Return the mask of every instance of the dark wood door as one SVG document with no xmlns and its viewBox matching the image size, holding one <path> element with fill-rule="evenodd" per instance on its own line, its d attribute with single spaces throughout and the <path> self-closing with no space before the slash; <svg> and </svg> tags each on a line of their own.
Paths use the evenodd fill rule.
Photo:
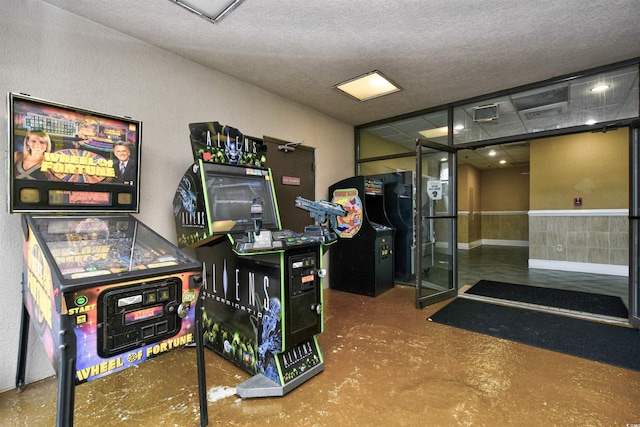
<svg viewBox="0 0 640 427">
<path fill-rule="evenodd" d="M 265 136 L 264 140 L 267 145 L 267 166 L 271 168 L 281 221 L 282 229 L 288 229 L 298 232 L 303 232 L 305 226 L 314 223 L 309 212 L 295 207 L 295 198 L 300 196 L 310 200 L 315 200 L 315 149 L 304 145 L 298 145 L 286 150 L 282 148 L 288 142 Z"/>
</svg>

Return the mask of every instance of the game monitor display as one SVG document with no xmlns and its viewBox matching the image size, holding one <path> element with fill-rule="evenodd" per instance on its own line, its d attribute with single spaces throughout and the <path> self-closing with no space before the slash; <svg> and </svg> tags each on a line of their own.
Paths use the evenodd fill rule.
<svg viewBox="0 0 640 427">
<path fill-rule="evenodd" d="M 139 196 L 138 190 L 141 129 L 141 122 L 125 117 L 118 117 L 42 100 L 21 94 L 8 93 L 9 124 L 8 184 L 9 212 L 53 211 L 58 212 L 86 212 L 101 211 L 138 212 Z"/>
<path fill-rule="evenodd" d="M 252 207 L 258 203 L 262 208 L 261 221 L 261 228 L 271 230 L 279 230 L 279 221 L 276 201 L 270 174 L 268 170 L 215 164 L 204 164 L 204 176 L 209 214 L 212 221 L 214 232 L 221 232 L 235 234 L 254 230 L 254 219 Z"/>
</svg>

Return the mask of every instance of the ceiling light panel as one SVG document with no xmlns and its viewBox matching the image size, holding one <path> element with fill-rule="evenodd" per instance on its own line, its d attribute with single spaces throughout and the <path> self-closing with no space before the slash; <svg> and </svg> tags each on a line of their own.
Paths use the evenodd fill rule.
<svg viewBox="0 0 640 427">
<path fill-rule="evenodd" d="M 427 139 L 434 139 L 440 137 L 447 136 L 448 134 L 448 127 L 442 127 L 438 128 L 425 130 L 419 132 L 421 135 Z"/>
<path fill-rule="evenodd" d="M 217 23 L 243 2 L 245 0 L 169 0 L 172 2 L 179 5 L 192 12 L 208 20 L 213 23 Z"/>
<path fill-rule="evenodd" d="M 365 101 L 396 92 L 402 89 L 381 73 L 376 70 L 341 83 L 333 87 L 340 91 L 360 101 Z"/>
</svg>

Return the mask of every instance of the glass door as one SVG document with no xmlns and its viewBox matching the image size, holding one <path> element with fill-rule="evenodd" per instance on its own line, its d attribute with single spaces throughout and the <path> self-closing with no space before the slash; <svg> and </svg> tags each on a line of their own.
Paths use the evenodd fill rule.
<svg viewBox="0 0 640 427">
<path fill-rule="evenodd" d="M 640 222 L 640 121 L 635 121 L 630 127 L 630 194 L 629 217 L 629 248 L 630 252 L 629 263 L 629 318 L 631 325 L 640 330 Z"/>
<path fill-rule="evenodd" d="M 416 282 L 416 307 L 420 308 L 457 295 L 457 194 L 456 171 L 456 148 L 424 140 L 418 140 L 416 147 L 416 172 L 415 176 L 416 202 L 415 228 L 416 232 Z"/>
</svg>

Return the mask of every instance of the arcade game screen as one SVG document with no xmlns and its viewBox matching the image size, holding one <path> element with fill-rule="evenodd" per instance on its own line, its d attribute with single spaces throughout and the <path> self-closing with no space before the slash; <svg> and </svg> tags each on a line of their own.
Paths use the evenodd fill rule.
<svg viewBox="0 0 640 427">
<path fill-rule="evenodd" d="M 237 233 L 253 230 L 254 226 L 251 214 L 253 204 L 257 202 L 262 206 L 262 228 L 272 230 L 279 229 L 279 224 L 276 207 L 275 196 L 269 174 L 266 170 L 223 165 L 205 164 L 206 189 L 211 217 L 214 221 L 231 221 L 235 222 L 228 232 Z"/>
<path fill-rule="evenodd" d="M 117 117 L 42 100 L 25 95 L 10 93 L 8 97 L 10 152 L 8 159 L 8 170 L 10 187 L 9 198 L 10 212 L 27 212 L 51 210 L 58 212 L 78 212 L 79 207 L 92 212 L 110 210 L 137 212 L 138 204 L 139 159 L 141 123 L 126 117 Z M 87 186 L 79 189 L 77 184 Z"/>
</svg>

